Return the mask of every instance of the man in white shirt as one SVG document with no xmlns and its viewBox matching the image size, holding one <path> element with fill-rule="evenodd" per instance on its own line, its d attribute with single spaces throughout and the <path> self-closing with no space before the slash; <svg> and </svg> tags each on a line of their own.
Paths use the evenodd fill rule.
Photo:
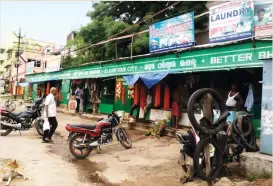
<svg viewBox="0 0 273 186">
<path fill-rule="evenodd" d="M 144 108 L 144 116 L 143 114 L 144 120 L 146 115 L 148 111 L 148 110 L 152 108 L 152 94 L 150 90 L 148 90 L 148 93 L 146 101 L 146 106 Z"/>
<path fill-rule="evenodd" d="M 46 130 L 44 131 L 43 140 L 44 143 L 51 142 L 53 142 L 52 137 L 58 125 L 58 123 L 56 119 L 56 104 L 55 99 L 56 89 L 57 88 L 53 87 L 50 89 L 50 93 L 51 94 L 47 95 L 45 102 L 45 107 L 44 112 L 45 116 L 45 120 L 48 120 L 50 127 L 51 125 L 50 130 Z"/>
</svg>

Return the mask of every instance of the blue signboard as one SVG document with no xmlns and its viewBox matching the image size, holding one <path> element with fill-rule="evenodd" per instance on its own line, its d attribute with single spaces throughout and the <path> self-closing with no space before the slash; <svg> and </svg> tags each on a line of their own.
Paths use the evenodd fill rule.
<svg viewBox="0 0 273 186">
<path fill-rule="evenodd" d="M 195 39 L 194 34 L 194 12 L 191 12 L 186 14 L 171 18 L 154 24 L 150 26 L 149 31 L 149 46 L 150 52 L 157 52 L 175 49 L 188 47 L 192 47 L 194 44 Z"/>
</svg>

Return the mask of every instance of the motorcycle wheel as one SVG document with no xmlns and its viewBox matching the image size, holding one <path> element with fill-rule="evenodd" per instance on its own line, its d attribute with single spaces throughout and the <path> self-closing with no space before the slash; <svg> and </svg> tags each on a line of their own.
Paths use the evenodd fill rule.
<svg viewBox="0 0 273 186">
<path fill-rule="evenodd" d="M 69 143 L 69 147 L 71 154 L 75 157 L 79 159 L 83 159 L 85 158 L 91 153 L 92 149 L 91 147 L 85 147 L 77 148 L 73 146 L 76 144 L 81 144 L 84 138 L 84 135 L 82 134 L 77 134 L 75 135 L 71 138 L 71 139 Z M 81 152 L 76 152 L 79 151 Z M 86 152 L 83 152 L 84 151 Z"/>
<path fill-rule="evenodd" d="M 118 134 L 120 138 L 120 142 L 121 144 L 124 148 L 129 149 L 132 147 L 132 140 L 131 138 L 125 129 L 123 129 L 123 128 L 119 130 Z"/>
<path fill-rule="evenodd" d="M 198 177 L 205 181 L 211 181 L 218 177 L 220 174 L 222 170 L 223 166 L 223 157 L 221 151 L 221 149 L 214 140 L 209 138 L 205 138 L 198 143 L 195 150 L 193 158 L 194 170 Z M 209 175 L 206 175 L 204 171 L 205 161 L 203 158 L 201 165 L 199 164 L 200 154 L 203 154 L 204 150 L 204 147 L 209 144 L 213 145 L 213 146 L 215 149 L 213 157 L 211 157 L 212 161 L 211 162 L 212 167 L 211 168 Z M 203 157 L 205 156 L 203 155 L 202 155 Z"/>
<path fill-rule="evenodd" d="M 42 119 L 40 119 L 35 122 L 35 126 L 37 133 L 41 136 L 43 136 L 43 126 L 44 120 Z"/>
<path fill-rule="evenodd" d="M 0 132 L 0 136 L 7 136 L 10 132 L 11 134 L 12 129 L 11 128 L 7 128 L 3 129 L 4 128 L 0 129 L 1 131 Z M 2 130 L 5 130 L 7 132 L 2 132 Z"/>
<path fill-rule="evenodd" d="M 5 126 L 0 124 L 0 136 L 7 136 L 10 132 L 11 134 L 12 128 L 8 127 Z M 6 121 L 9 122 L 7 118 L 3 117 L 1 119 L 2 121 Z M 4 131 L 6 132 L 3 132 Z"/>
</svg>

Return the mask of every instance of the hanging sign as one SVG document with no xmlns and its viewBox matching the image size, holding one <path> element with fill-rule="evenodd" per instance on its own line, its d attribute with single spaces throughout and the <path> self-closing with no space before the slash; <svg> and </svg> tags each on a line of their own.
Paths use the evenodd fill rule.
<svg viewBox="0 0 273 186">
<path fill-rule="evenodd" d="M 212 43 L 222 42 L 235 40 L 248 38 L 252 37 L 253 27 L 253 1 L 247 0 L 249 1 L 233 1 L 218 5 L 210 8 L 209 11 L 209 42 Z"/>
<path fill-rule="evenodd" d="M 157 52 L 175 49 L 180 48 L 190 47 L 194 45 L 194 39 L 195 41 L 194 32 L 194 12 L 190 13 L 171 18 L 154 24 L 150 26 L 149 31 L 149 46 L 150 52 Z"/>
</svg>

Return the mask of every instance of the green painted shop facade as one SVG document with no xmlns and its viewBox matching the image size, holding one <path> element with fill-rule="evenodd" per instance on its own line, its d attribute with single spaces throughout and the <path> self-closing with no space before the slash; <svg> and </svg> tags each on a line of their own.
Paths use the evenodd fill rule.
<svg viewBox="0 0 273 186">
<path fill-rule="evenodd" d="M 80 79 L 105 78 L 118 78 L 127 75 L 142 73 L 150 73 L 167 72 L 184 73 L 208 71 L 231 70 L 241 68 L 263 67 L 263 59 L 272 58 L 272 41 L 247 41 L 245 42 L 226 45 L 210 46 L 198 46 L 191 49 L 170 54 L 153 55 L 144 57 L 137 58 L 132 60 L 116 61 L 94 65 L 84 66 L 76 68 L 66 69 L 57 72 L 33 74 L 26 76 L 26 81 L 33 84 L 33 92 L 32 97 L 36 98 L 35 91 L 38 83 L 54 80 L 62 81 L 62 100 L 61 104 L 68 104 L 68 95 L 70 90 L 71 80 Z M 105 99 L 106 104 L 102 101 L 100 108 L 106 112 L 108 112 L 112 109 L 123 110 L 128 113 L 131 105 L 129 100 L 126 100 L 126 104 L 122 105 L 120 101 L 115 101 L 113 97 L 111 97 L 112 100 Z M 126 88 L 126 92 L 128 92 L 128 85 Z M 125 99 L 129 99 L 127 95 Z"/>
</svg>

